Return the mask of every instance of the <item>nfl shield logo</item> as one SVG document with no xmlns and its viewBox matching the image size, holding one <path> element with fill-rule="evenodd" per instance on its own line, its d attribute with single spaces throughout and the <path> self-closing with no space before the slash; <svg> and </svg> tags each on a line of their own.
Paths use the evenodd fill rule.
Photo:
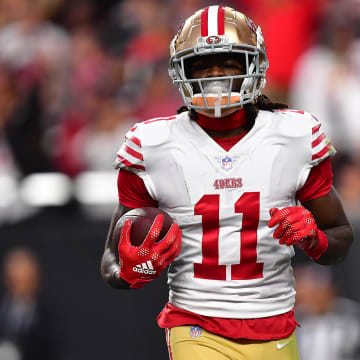
<svg viewBox="0 0 360 360">
<path fill-rule="evenodd" d="M 222 167 L 226 170 L 230 170 L 232 167 L 232 159 L 230 157 L 226 156 L 225 158 L 221 159 Z"/>
<path fill-rule="evenodd" d="M 202 328 L 197 326 L 191 326 L 190 331 L 190 336 L 191 336 L 196 338 L 201 336 L 202 332 Z"/>
</svg>

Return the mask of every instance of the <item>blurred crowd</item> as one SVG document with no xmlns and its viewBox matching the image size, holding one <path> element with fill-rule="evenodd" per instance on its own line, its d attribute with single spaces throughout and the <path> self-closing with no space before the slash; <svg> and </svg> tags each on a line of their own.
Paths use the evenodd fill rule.
<svg viewBox="0 0 360 360">
<path fill-rule="evenodd" d="M 111 163 L 126 131 L 135 122 L 149 118 L 174 114 L 182 102 L 167 74 L 168 50 L 171 39 L 183 20 L 198 9 L 217 2 L 201 0 L 109 0 L 105 1 L 77 0 L 0 0 L 0 173 L 20 178 L 35 172 L 61 172 L 73 178 L 87 170 L 93 171 L 111 170 Z M 290 106 L 311 112 L 323 122 L 326 131 L 339 153 L 334 161 L 335 181 L 351 216 L 358 217 L 360 205 L 360 126 L 357 104 L 360 94 L 360 0 L 233 0 L 226 3 L 250 15 L 256 23 L 261 24 L 265 36 L 270 66 L 265 93 L 275 100 L 288 102 Z"/>
<path fill-rule="evenodd" d="M 335 280 L 332 268 L 310 263 L 295 267 L 296 291 L 296 316 L 297 320 L 301 325 L 296 331 L 299 347 L 300 359 L 309 360 L 358 360 L 360 357 L 360 304 L 344 296 L 337 281 Z"/>
<path fill-rule="evenodd" d="M 24 247 L 17 247 L 8 252 L 3 260 L 1 276 L 3 281 L 4 289 L 0 302 L 0 358 L 3 360 L 28 360 L 45 359 L 52 360 L 61 359 L 61 340 L 59 319 L 55 319 L 53 310 L 49 306 L 42 298 L 41 291 L 42 269 L 36 255 L 30 250 Z"/>
</svg>

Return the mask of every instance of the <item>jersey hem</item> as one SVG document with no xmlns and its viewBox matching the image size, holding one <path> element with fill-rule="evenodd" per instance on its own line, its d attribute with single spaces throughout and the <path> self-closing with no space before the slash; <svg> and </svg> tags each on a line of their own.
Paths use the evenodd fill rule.
<svg viewBox="0 0 360 360">
<path fill-rule="evenodd" d="M 197 325 L 212 333 L 229 338 L 236 339 L 242 339 L 261 340 L 266 341 L 286 338 L 291 335 L 299 324 L 296 322 L 293 308 L 289 311 L 275 316 L 252 319 L 228 319 L 202 316 L 188 311 L 177 308 L 168 302 L 157 318 L 157 323 L 160 328 L 170 328 L 188 325 Z"/>
</svg>

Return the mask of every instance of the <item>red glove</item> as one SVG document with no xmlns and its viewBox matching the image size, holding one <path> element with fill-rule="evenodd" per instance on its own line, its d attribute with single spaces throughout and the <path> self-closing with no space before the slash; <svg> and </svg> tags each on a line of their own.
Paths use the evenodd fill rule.
<svg viewBox="0 0 360 360">
<path fill-rule="evenodd" d="M 163 222 L 163 215 L 158 215 L 155 219 L 143 243 L 137 247 L 130 244 L 131 219 L 126 221 L 122 230 L 118 247 L 120 270 L 119 276 L 124 280 L 130 284 L 130 288 L 140 288 L 157 277 L 159 277 L 161 272 L 178 256 L 181 248 L 181 231 L 177 224 L 173 224 L 170 228 L 166 236 L 157 243 L 155 243 L 160 233 Z"/>
<path fill-rule="evenodd" d="M 318 229 L 315 221 L 310 211 L 309 211 L 302 206 L 296 206 L 292 207 L 286 207 L 280 210 L 276 208 L 270 208 L 270 214 L 271 218 L 267 224 L 271 228 L 278 224 L 280 225 L 275 230 L 273 236 L 275 239 L 279 239 L 279 243 L 289 246 L 294 244 L 305 251 L 307 255 L 317 260 L 326 250 L 328 246 L 328 241 L 326 235 L 319 229 Z"/>
</svg>

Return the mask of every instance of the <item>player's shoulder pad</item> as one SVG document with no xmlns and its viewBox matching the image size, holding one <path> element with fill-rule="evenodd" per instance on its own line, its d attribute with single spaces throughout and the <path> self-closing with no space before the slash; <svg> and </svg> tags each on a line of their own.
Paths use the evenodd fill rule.
<svg viewBox="0 0 360 360">
<path fill-rule="evenodd" d="M 159 117 L 146 120 L 142 122 L 135 124 L 133 128 L 129 131 L 134 134 L 137 134 L 141 141 L 143 146 L 157 146 L 167 141 L 177 126 L 180 120 L 181 122 L 184 116 L 188 116 L 186 111 L 185 113 L 178 114 L 170 116 Z"/>
<path fill-rule="evenodd" d="M 312 128 L 318 125 L 322 126 L 319 121 L 311 114 L 307 112 L 299 110 L 289 109 L 282 109 L 273 111 L 273 119 L 274 123 L 278 126 L 278 132 L 291 137 L 296 137 L 307 136 L 311 134 Z"/>
</svg>

